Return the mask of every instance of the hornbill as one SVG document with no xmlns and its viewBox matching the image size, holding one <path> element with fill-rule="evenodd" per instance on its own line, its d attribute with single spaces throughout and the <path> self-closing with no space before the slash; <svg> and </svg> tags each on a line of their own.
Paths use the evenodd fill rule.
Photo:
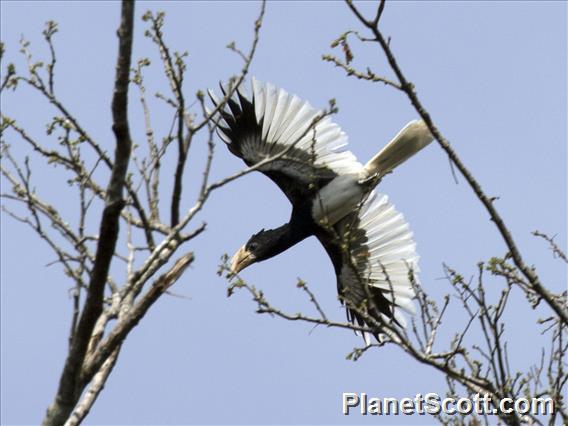
<svg viewBox="0 0 568 426">
<path fill-rule="evenodd" d="M 277 184 L 292 204 L 292 213 L 289 222 L 275 229 L 263 230 L 253 235 L 233 256 L 230 268 L 233 275 L 252 264 L 275 256 L 310 236 L 315 236 L 325 248 L 334 266 L 340 300 L 346 304 L 348 320 L 365 326 L 363 311 L 381 317 L 379 322 L 391 321 L 400 326 L 405 326 L 405 319 L 400 310 L 414 313 L 413 299 L 415 295 L 409 274 L 418 272 L 418 258 L 410 229 L 403 217 L 388 200 L 387 196 L 375 193 L 374 188 L 385 175 L 431 142 L 433 138 L 424 122 L 417 120 L 409 122 L 386 146 L 365 165 L 360 164 L 351 152 L 344 149 L 347 143 L 347 135 L 326 114 L 313 108 L 310 104 L 270 84 L 264 84 L 252 78 L 252 94 L 249 98 L 238 88 L 216 115 L 218 134 L 233 154 L 243 159 L 249 167 L 264 162 L 257 169 Z M 221 101 L 209 90 L 209 95 L 216 108 Z M 227 91 L 221 84 L 221 89 L 226 98 Z"/>
</svg>

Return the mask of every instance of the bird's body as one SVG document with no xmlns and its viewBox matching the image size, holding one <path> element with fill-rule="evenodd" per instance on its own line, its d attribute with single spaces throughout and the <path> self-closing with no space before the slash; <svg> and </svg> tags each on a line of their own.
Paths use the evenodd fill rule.
<svg viewBox="0 0 568 426">
<path fill-rule="evenodd" d="M 254 166 L 264 162 L 258 169 L 276 183 L 293 205 L 290 221 L 281 227 L 257 233 L 233 257 L 232 272 L 238 272 L 251 263 L 273 257 L 310 236 L 316 236 L 327 252 L 335 269 L 339 294 L 342 302 L 347 302 L 349 319 L 364 324 L 359 308 L 370 299 L 384 320 L 393 320 L 402 326 L 405 321 L 398 308 L 412 312 L 414 291 L 409 280 L 409 271 L 417 272 L 417 257 L 409 226 L 384 195 L 376 194 L 373 189 L 383 176 L 429 143 L 433 139 L 422 121 L 412 121 L 382 150 L 363 167 L 349 151 L 341 150 L 347 144 L 347 137 L 335 123 L 305 102 L 269 84 L 262 84 L 253 79 L 250 99 L 237 90 L 238 98 L 228 99 L 228 108 L 220 109 L 218 128 L 220 137 L 226 142 L 231 152 L 244 160 L 247 165 Z M 210 93 L 213 102 L 217 104 L 217 99 Z"/>
</svg>

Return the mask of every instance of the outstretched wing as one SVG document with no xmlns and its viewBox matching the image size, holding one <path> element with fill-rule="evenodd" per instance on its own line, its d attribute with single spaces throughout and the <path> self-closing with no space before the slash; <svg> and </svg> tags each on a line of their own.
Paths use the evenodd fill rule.
<svg viewBox="0 0 568 426">
<path fill-rule="evenodd" d="M 332 230 L 323 230 L 317 235 L 331 258 L 337 275 L 339 293 L 343 301 L 348 300 L 351 306 L 360 307 L 371 298 L 383 321 L 392 321 L 401 326 L 406 326 L 406 322 L 401 310 L 414 314 L 413 300 L 415 293 L 409 278 L 409 270 L 416 276 L 418 269 L 418 257 L 410 228 L 401 213 L 397 212 L 392 204 L 388 202 L 388 196 L 373 193 L 362 204 L 360 208 L 348 215 L 335 225 Z M 363 325 L 364 321 L 361 315 L 348 307 L 347 312 L 350 321 Z"/>
<path fill-rule="evenodd" d="M 243 159 L 248 166 L 253 166 L 262 161 L 276 156 L 286 150 L 279 158 L 262 166 L 258 169 L 276 183 L 294 205 L 300 203 L 337 176 L 348 173 L 358 173 L 362 167 L 351 152 L 344 150 L 347 143 L 347 135 L 328 117 L 317 120 L 324 115 L 299 98 L 269 84 L 263 84 L 252 78 L 252 97 L 247 97 L 238 89 L 236 97 L 229 99 L 224 109 L 220 111 L 218 118 L 218 133 L 233 154 Z M 219 102 L 210 90 L 209 94 L 214 104 Z"/>
</svg>

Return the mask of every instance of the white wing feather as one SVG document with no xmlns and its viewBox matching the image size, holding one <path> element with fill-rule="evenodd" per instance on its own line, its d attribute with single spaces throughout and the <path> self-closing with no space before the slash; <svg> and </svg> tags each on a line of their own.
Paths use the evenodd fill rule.
<svg viewBox="0 0 568 426">
<path fill-rule="evenodd" d="M 411 314 L 415 314 L 415 307 L 413 301 L 415 293 L 409 278 L 410 270 L 418 284 L 418 263 L 419 257 L 416 252 L 416 245 L 412 237 L 412 233 L 402 214 L 396 211 L 386 195 L 372 193 L 365 201 L 358 213 L 359 222 L 358 227 L 364 231 L 366 239 L 367 262 L 357 271 L 360 279 L 368 280 L 368 284 L 382 290 L 384 297 L 394 305 L 394 317 L 402 326 L 406 326 L 406 321 L 402 311 Z M 385 316 L 384 321 L 390 321 Z"/>
<path fill-rule="evenodd" d="M 408 224 L 401 213 L 397 212 L 393 205 L 389 203 L 387 196 L 382 194 L 372 194 L 365 203 L 366 209 L 361 212 L 362 225 L 368 239 L 369 261 L 362 275 L 371 278 L 370 285 L 383 289 L 388 293 L 387 298 L 397 306 L 414 315 L 415 310 L 411 299 L 416 295 L 409 279 L 409 271 L 413 273 L 416 280 L 419 270 L 418 263 L 419 257 L 416 252 L 416 245 L 412 237 L 413 235 Z"/>
<path fill-rule="evenodd" d="M 309 153 L 315 153 L 315 164 L 328 167 L 339 175 L 349 173 L 360 173 L 362 166 L 351 152 L 344 150 L 347 144 L 347 137 L 337 124 L 333 123 L 329 117 L 324 118 L 317 123 L 312 130 L 305 132 L 313 123 L 314 119 L 322 112 L 312 107 L 308 102 L 302 101 L 296 96 L 288 94 L 285 90 L 276 88 L 270 84 L 264 84 L 253 78 L 252 83 L 252 89 L 255 106 L 255 113 L 258 124 L 263 120 L 262 135 L 264 144 L 292 145 Z"/>
</svg>

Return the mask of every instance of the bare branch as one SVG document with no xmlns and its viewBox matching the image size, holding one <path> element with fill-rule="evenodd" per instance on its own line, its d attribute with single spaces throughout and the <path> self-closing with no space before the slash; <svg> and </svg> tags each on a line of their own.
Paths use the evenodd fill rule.
<svg viewBox="0 0 568 426">
<path fill-rule="evenodd" d="M 380 82 L 392 87 L 398 90 L 402 90 L 400 85 L 384 77 L 379 76 L 374 73 L 370 68 L 367 68 L 365 73 L 357 70 L 351 66 L 343 62 L 336 57 L 332 55 L 323 55 L 322 58 L 324 61 L 333 63 L 334 64 L 345 71 L 347 76 L 353 76 L 361 80 L 365 80 L 373 82 Z"/>
<path fill-rule="evenodd" d="M 120 345 L 105 361 L 93 378 L 85 394 L 82 399 L 75 408 L 68 419 L 65 423 L 65 426 L 78 426 L 85 418 L 89 413 L 93 405 L 104 386 L 108 377 L 112 371 L 116 363 L 120 349 Z"/>
<path fill-rule="evenodd" d="M 198 131 L 203 127 L 225 106 L 227 102 L 233 95 L 248 73 L 249 68 L 253 57 L 254 57 L 259 40 L 260 32 L 263 22 L 266 5 L 266 0 L 262 0 L 260 13 L 255 22 L 253 43 L 249 52 L 248 59 L 244 64 L 239 76 L 235 79 L 233 79 L 226 96 L 218 104 L 200 123 L 193 126 L 192 130 L 194 133 Z"/>
<path fill-rule="evenodd" d="M 43 422 L 44 425 L 60 425 L 67 419 L 81 394 L 83 387 L 79 380 L 90 337 L 98 317 L 102 312 L 104 289 L 108 274 L 118 235 L 120 213 L 124 205 L 122 195 L 132 144 L 129 133 L 127 111 L 129 75 L 132 46 L 134 6 L 133 2 L 126 0 L 122 3 L 121 21 L 118 33 L 119 39 L 119 49 L 114 93 L 112 102 L 113 128 L 116 138 L 116 146 L 115 159 L 107 192 L 106 204 L 102 216 L 96 254 L 85 303 L 69 353 L 63 369 L 56 397 L 48 409 L 47 414 Z"/>
<path fill-rule="evenodd" d="M 532 235 L 542 238 L 548 242 L 552 251 L 553 251 L 554 256 L 556 256 L 563 260 L 564 262 L 568 263 L 568 258 L 565 253 L 554 241 L 554 237 L 549 237 L 549 236 L 545 234 L 535 230 Z"/>
<path fill-rule="evenodd" d="M 309 288 L 306 282 L 300 279 L 298 279 L 298 281 L 296 285 L 299 289 L 301 289 L 309 296 L 310 300 L 310 301 L 314 306 L 320 315 L 323 320 L 327 320 L 327 317 L 324 312 L 321 306 L 313 293 Z"/>
<path fill-rule="evenodd" d="M 48 74 L 48 83 L 49 91 L 52 95 L 54 92 L 54 75 L 56 60 L 55 50 L 53 44 L 52 37 L 58 30 L 57 24 L 53 21 L 49 21 L 46 23 L 46 27 L 43 32 L 44 37 L 48 44 L 50 50 L 51 60 L 47 66 Z"/>
<path fill-rule="evenodd" d="M 467 168 L 450 144 L 434 123 L 430 115 L 419 99 L 413 84 L 404 75 L 392 51 L 390 44 L 379 29 L 379 20 L 369 21 L 363 16 L 351 0 L 346 0 L 346 4 L 363 25 L 370 30 L 380 45 L 386 57 L 391 68 L 395 74 L 401 87 L 418 113 L 427 125 L 430 131 L 439 144 L 468 183 L 491 217 L 509 250 L 514 263 L 530 283 L 532 288 L 540 295 L 561 319 L 564 323 L 568 324 L 568 311 L 565 306 L 557 302 L 553 295 L 543 286 L 534 268 L 528 266 L 524 261 L 510 231 L 495 207 L 494 202 L 495 198 L 486 195 L 478 181 Z M 376 15 L 380 18 L 380 14 Z"/>
<path fill-rule="evenodd" d="M 109 335 L 99 346 L 95 353 L 87 359 L 80 380 L 84 383 L 88 383 L 112 353 L 117 349 L 128 334 L 138 323 L 146 313 L 153 303 L 173 285 L 181 276 L 194 259 L 193 253 L 188 253 L 178 259 L 168 272 L 159 277 L 151 287 L 131 309 L 112 331 Z"/>
</svg>

